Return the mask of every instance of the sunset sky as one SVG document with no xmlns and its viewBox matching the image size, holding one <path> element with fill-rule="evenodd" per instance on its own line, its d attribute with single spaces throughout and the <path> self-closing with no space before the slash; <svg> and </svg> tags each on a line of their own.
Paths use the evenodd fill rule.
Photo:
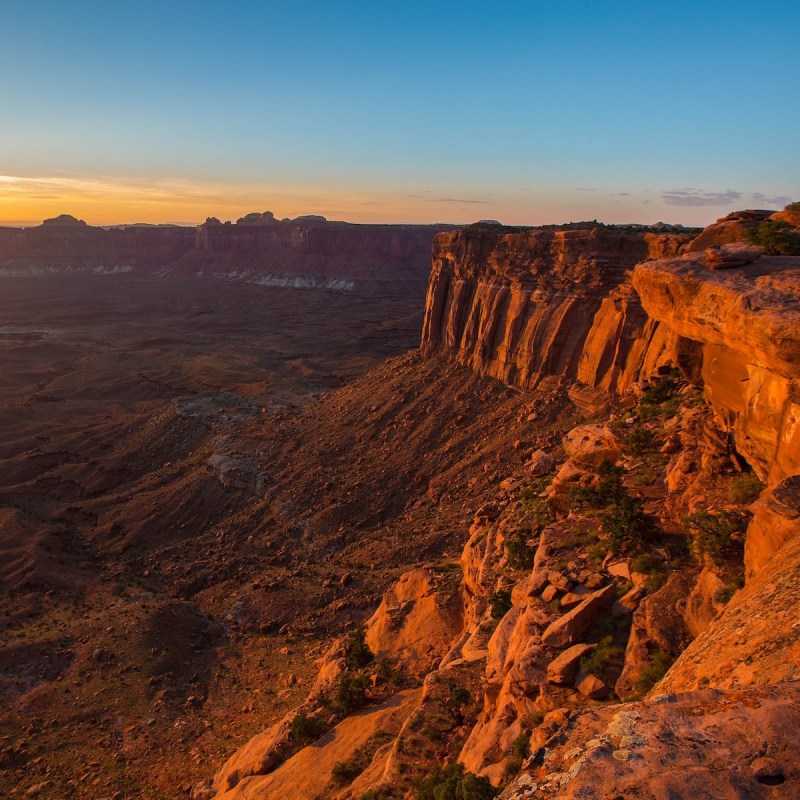
<svg viewBox="0 0 800 800">
<path fill-rule="evenodd" d="M 513 225 L 597 219 L 609 222 L 671 222 L 701 225 L 740 207 L 777 208 L 800 196 L 800 92 L 797 87 L 799 4 L 751 2 L 468 2 L 185 2 L 3 1 L 0 28 L 0 225 L 33 224 L 66 212 L 96 224 L 147 221 L 197 223 L 212 215 L 225 220 L 269 208 L 279 217 L 313 213 L 360 222 L 466 222 L 490 217 Z"/>
</svg>

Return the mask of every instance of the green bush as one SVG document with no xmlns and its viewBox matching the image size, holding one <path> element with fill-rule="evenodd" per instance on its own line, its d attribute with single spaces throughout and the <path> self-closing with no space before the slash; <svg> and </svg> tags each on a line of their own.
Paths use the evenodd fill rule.
<svg viewBox="0 0 800 800">
<path fill-rule="evenodd" d="M 511 744 L 511 748 L 512 754 L 520 758 L 525 758 L 529 753 L 530 733 L 523 732 L 516 737 Z"/>
<path fill-rule="evenodd" d="M 621 669 L 624 663 L 624 649 L 614 644 L 613 636 L 605 636 L 598 644 L 595 649 L 581 659 L 580 664 L 581 671 L 587 675 L 593 675 L 599 678 L 603 677 L 604 673 L 611 669 Z"/>
<path fill-rule="evenodd" d="M 325 727 L 319 719 L 310 717 L 301 712 L 292 719 L 290 728 L 293 740 L 305 745 L 317 740 L 325 731 Z"/>
<path fill-rule="evenodd" d="M 451 710 L 458 711 L 463 707 L 471 705 L 473 698 L 468 690 L 460 686 L 453 681 L 449 681 L 449 694 L 448 705 Z"/>
<path fill-rule="evenodd" d="M 659 650 L 650 656 L 648 665 L 642 672 L 635 682 L 635 689 L 641 694 L 646 694 L 657 683 L 662 679 L 673 662 L 672 658 Z"/>
<path fill-rule="evenodd" d="M 415 780 L 413 784 L 417 800 L 491 800 L 499 794 L 500 790 L 493 787 L 487 777 L 479 777 L 472 773 L 465 770 L 464 766 L 458 762 L 442 768 L 437 765 L 428 776 Z"/>
<path fill-rule="evenodd" d="M 364 771 L 357 759 L 350 759 L 352 760 L 337 762 L 335 763 L 331 773 L 335 779 L 345 781 L 351 781 Z"/>
<path fill-rule="evenodd" d="M 749 504 L 755 501 L 765 486 L 754 473 L 749 472 L 736 476 L 731 482 L 728 489 L 728 498 L 731 503 L 742 504 Z"/>
<path fill-rule="evenodd" d="M 644 512 L 641 502 L 627 495 L 622 495 L 601 517 L 601 521 L 604 532 L 609 536 L 610 551 L 615 555 L 637 549 L 655 540 L 658 534 L 658 527 L 654 518 Z"/>
<path fill-rule="evenodd" d="M 800 255 L 800 232 L 795 232 L 790 224 L 784 221 L 765 220 L 756 227 L 745 229 L 745 238 L 749 243 L 763 247 L 770 255 Z"/>
<path fill-rule="evenodd" d="M 578 487 L 571 487 L 569 497 L 571 503 L 580 507 L 595 509 L 605 508 L 617 501 L 621 495 L 627 494 L 622 481 L 624 469 L 614 465 L 610 460 L 604 460 L 598 468 L 597 474 L 600 480 L 596 486 Z"/>
<path fill-rule="evenodd" d="M 337 707 L 345 714 L 349 714 L 361 708 L 368 702 L 367 693 L 369 682 L 368 677 L 361 675 L 355 675 L 345 672 L 340 675 L 338 682 L 335 699 Z"/>
<path fill-rule="evenodd" d="M 684 521 L 692 534 L 695 555 L 699 560 L 706 554 L 716 565 L 722 565 L 727 562 L 740 561 L 743 554 L 745 533 L 748 520 L 746 516 L 724 511 L 718 514 L 702 511 L 686 517 Z"/>
<path fill-rule="evenodd" d="M 546 499 L 539 496 L 552 482 L 552 476 L 544 476 L 532 480 L 520 489 L 519 497 L 525 514 L 534 521 L 543 524 L 549 524 L 556 519 Z"/>
<path fill-rule="evenodd" d="M 625 438 L 624 443 L 628 451 L 633 455 L 640 456 L 647 452 L 656 448 L 659 443 L 657 436 L 650 429 L 642 427 L 637 427 L 634 431 Z"/>
<path fill-rule="evenodd" d="M 350 633 L 345 644 L 345 661 L 348 667 L 354 669 L 358 669 L 363 667 L 372 662 L 374 656 L 366 642 L 365 636 L 366 632 L 364 625 L 360 625 Z"/>
<path fill-rule="evenodd" d="M 492 618 L 498 620 L 502 619 L 511 607 L 511 593 L 509 590 L 499 589 L 489 596 L 490 613 Z"/>
<path fill-rule="evenodd" d="M 528 535 L 523 531 L 520 530 L 509 533 L 505 541 L 505 547 L 509 565 L 515 569 L 529 569 L 533 564 L 535 554 L 535 550 L 528 545 Z"/>
</svg>

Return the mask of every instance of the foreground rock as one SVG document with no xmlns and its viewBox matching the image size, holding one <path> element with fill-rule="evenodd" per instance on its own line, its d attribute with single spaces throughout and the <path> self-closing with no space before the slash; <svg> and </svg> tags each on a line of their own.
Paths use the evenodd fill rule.
<svg viewBox="0 0 800 800">
<path fill-rule="evenodd" d="M 539 778 L 532 774 L 524 774 L 501 794 L 502 800 L 616 800 L 621 797 L 654 800 L 669 798 L 711 797 L 739 800 L 797 796 L 800 792 L 800 738 L 785 735 L 785 731 L 795 729 L 800 698 L 800 684 L 795 682 L 748 691 L 726 692 L 711 690 L 665 695 L 646 702 L 626 705 L 613 709 L 590 709 L 574 715 L 530 760 L 543 762 L 546 774 Z"/>
</svg>

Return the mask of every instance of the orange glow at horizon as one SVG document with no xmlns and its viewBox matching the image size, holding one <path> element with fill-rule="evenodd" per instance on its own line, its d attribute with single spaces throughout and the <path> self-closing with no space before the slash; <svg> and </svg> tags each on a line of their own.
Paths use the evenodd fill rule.
<svg viewBox="0 0 800 800">
<path fill-rule="evenodd" d="M 354 222 L 470 222 L 487 216 L 483 201 L 468 199 L 442 199 L 362 188 L 326 188 L 291 185 L 250 186 L 242 185 L 205 184 L 177 179 L 144 180 L 97 177 L 25 177 L 0 174 L 0 226 L 31 226 L 40 224 L 43 219 L 69 214 L 93 225 L 131 224 L 137 222 L 198 224 L 210 216 L 234 220 L 250 212 L 270 210 L 279 218 L 313 214 Z"/>
</svg>

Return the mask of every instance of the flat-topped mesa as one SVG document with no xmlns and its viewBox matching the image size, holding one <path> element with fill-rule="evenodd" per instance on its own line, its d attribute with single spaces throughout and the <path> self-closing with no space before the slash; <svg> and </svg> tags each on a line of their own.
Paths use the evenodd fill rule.
<svg viewBox="0 0 800 800">
<path fill-rule="evenodd" d="M 414 285 L 424 292 L 430 265 L 431 242 L 435 234 L 451 227 L 439 225 L 367 225 L 325 221 L 324 217 L 309 215 L 290 220 L 277 220 L 269 211 L 262 214 L 249 214 L 232 224 L 210 219 L 196 229 L 195 250 L 190 257 L 170 268 L 177 274 L 199 270 L 208 277 L 226 277 L 232 275 L 258 282 L 264 279 L 310 279 L 317 282 L 338 281 L 354 286 L 403 282 Z"/>
<path fill-rule="evenodd" d="M 675 255 L 691 237 L 686 234 L 649 233 L 589 224 L 586 228 L 538 229 L 512 233 L 497 227 L 481 226 L 441 234 L 434 239 L 433 258 L 421 345 L 425 354 L 441 352 L 485 375 L 490 375 L 522 388 L 534 388 L 546 378 L 556 382 L 577 378 L 584 346 L 599 308 L 612 290 L 624 283 L 626 272 L 644 259 Z M 630 312 L 637 320 L 637 336 L 628 334 L 624 320 L 616 333 L 614 348 L 633 345 L 638 336 L 638 325 L 647 319 L 640 309 L 632 307 Z M 607 365 L 596 365 L 597 383 L 616 390 L 617 378 L 609 377 Z M 620 296 L 619 303 L 636 306 L 636 298 Z M 616 353 L 615 363 L 623 356 Z"/>
</svg>

